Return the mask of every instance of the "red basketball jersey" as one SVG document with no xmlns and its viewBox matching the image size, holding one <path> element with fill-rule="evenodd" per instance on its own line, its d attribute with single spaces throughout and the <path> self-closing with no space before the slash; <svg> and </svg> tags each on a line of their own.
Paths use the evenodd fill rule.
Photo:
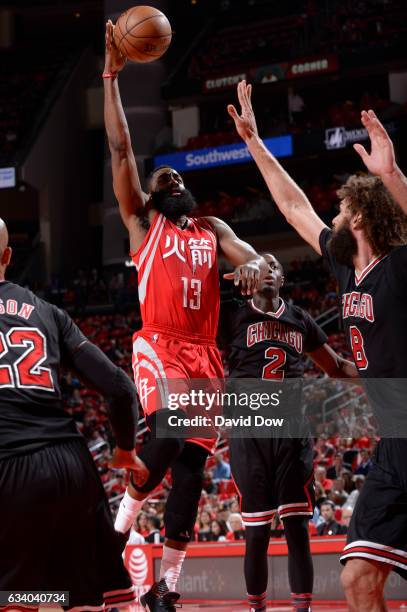
<svg viewBox="0 0 407 612">
<path fill-rule="evenodd" d="M 143 328 L 149 327 L 158 328 L 164 332 L 173 333 L 187 341 L 214 342 L 217 331 L 219 312 L 219 280 L 217 262 L 217 241 L 216 234 L 211 225 L 203 218 L 188 218 L 188 226 L 183 230 L 161 214 L 156 214 L 142 245 L 132 257 L 138 271 L 138 289 Z"/>
</svg>

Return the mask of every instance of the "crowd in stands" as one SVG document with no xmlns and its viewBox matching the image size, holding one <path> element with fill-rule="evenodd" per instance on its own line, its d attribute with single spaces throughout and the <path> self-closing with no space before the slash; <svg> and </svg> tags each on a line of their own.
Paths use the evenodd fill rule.
<svg viewBox="0 0 407 612">
<path fill-rule="evenodd" d="M 406 30 L 406 8 L 402 0 L 361 0 L 355 1 L 329 0 L 324 7 L 318 7 L 318 2 L 304 1 L 295 14 L 278 15 L 260 15 L 258 6 L 252 13 L 246 11 L 245 20 L 237 17 L 231 19 L 230 13 L 217 20 L 215 28 L 194 51 L 189 64 L 189 78 L 201 78 L 209 74 L 220 74 L 226 69 L 230 71 L 255 64 L 270 64 L 322 52 L 339 53 L 356 51 L 380 44 L 390 46 L 401 40 Z"/>
<path fill-rule="evenodd" d="M 315 443 L 315 484 L 316 504 L 314 514 L 309 523 L 310 536 L 342 535 L 346 534 L 357 499 L 372 464 L 371 456 L 375 445 L 375 439 L 363 438 L 340 439 L 321 436 Z M 227 450 L 208 460 L 205 476 L 205 483 L 201 498 L 193 539 L 198 542 L 221 542 L 245 540 L 245 533 L 236 489 L 231 476 Z M 164 537 L 163 517 L 164 500 L 156 496 L 145 503 L 134 524 L 129 542 L 136 543 L 150 542 L 155 543 L 162 542 Z M 284 534 L 284 526 L 276 514 L 271 524 L 272 536 L 281 538 Z M 218 480 L 215 476 L 220 464 L 229 476 Z"/>
<path fill-rule="evenodd" d="M 401 0 L 342 0 L 334 2 L 336 10 L 327 12 L 323 33 L 319 41 L 322 49 L 332 49 L 332 45 L 337 49 L 357 49 L 361 47 L 366 50 L 371 46 L 381 42 L 387 46 L 395 40 L 400 39 L 405 31 L 405 3 Z"/>
<path fill-rule="evenodd" d="M 299 49 L 298 43 L 300 38 L 305 36 L 304 28 L 306 21 L 305 15 L 290 15 L 264 21 L 254 21 L 242 25 L 222 27 L 206 39 L 201 47 L 192 56 L 189 67 L 189 74 L 190 78 L 200 77 L 206 74 L 212 74 L 223 69 L 231 70 L 235 66 L 251 64 L 267 59 L 274 61 L 287 58 L 287 56 L 291 56 L 293 47 Z"/>
<path fill-rule="evenodd" d="M 407 103 L 403 104 L 393 102 L 384 96 L 375 91 L 373 86 L 371 91 L 365 91 L 358 96 L 354 94 L 350 96 L 345 95 L 341 92 L 331 92 L 332 101 L 327 100 L 325 96 L 321 97 L 319 89 L 313 89 L 301 90 L 289 88 L 286 102 L 281 101 L 281 105 L 270 107 L 266 100 L 259 100 L 255 107 L 257 123 L 262 137 L 267 138 L 286 134 L 301 135 L 308 135 L 331 127 L 342 126 L 348 129 L 361 128 L 360 119 L 361 110 L 373 108 L 383 122 L 389 122 L 407 117 Z M 209 106 L 210 115 L 206 117 L 201 109 L 201 129 L 199 135 L 190 137 L 185 145 L 177 150 L 185 151 L 209 148 L 242 142 L 233 124 L 222 105 L 218 111 Z M 175 148 L 167 144 L 158 151 L 164 153 Z M 234 100 L 234 92 L 230 91 L 231 100 Z"/>
<path fill-rule="evenodd" d="M 235 193 L 220 191 L 202 201 L 198 202 L 198 207 L 193 214 L 197 216 L 209 216 L 214 215 L 227 220 L 232 224 L 242 224 L 242 227 L 249 222 L 262 221 L 264 230 L 264 223 L 270 222 L 267 231 L 271 229 L 280 230 L 283 220 L 272 200 L 269 193 L 254 187 L 248 186 Z M 349 174 L 327 177 L 315 177 L 311 179 L 306 179 L 300 183 L 316 211 L 322 216 L 333 216 L 338 202 L 337 190 L 346 180 Z"/>
<path fill-rule="evenodd" d="M 2 77 L 0 85 L 0 163 L 6 164 L 12 161 L 13 157 L 24 145 L 24 139 L 33 126 L 33 120 L 45 107 L 46 96 L 56 81 L 57 77 L 69 57 L 71 61 L 72 50 L 64 47 L 55 46 L 50 54 L 48 49 L 37 49 L 34 54 L 30 48 L 21 47 L 1 50 L 0 55 L 2 62 Z"/>
<path fill-rule="evenodd" d="M 89 269 L 78 269 L 68 278 L 53 274 L 50 284 L 45 287 L 37 287 L 36 293 L 55 304 L 77 314 L 85 314 L 87 308 L 104 305 L 110 305 L 115 312 L 122 312 L 126 305 L 132 304 L 135 315 L 139 319 L 137 280 L 137 274 L 134 267 L 123 269 L 120 265 L 120 270 L 107 274 L 95 268 Z"/>
</svg>

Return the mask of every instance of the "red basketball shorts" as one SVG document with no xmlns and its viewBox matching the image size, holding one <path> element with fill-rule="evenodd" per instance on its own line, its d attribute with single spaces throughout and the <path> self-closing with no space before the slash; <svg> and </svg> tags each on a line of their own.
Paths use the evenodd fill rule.
<svg viewBox="0 0 407 612">
<path fill-rule="evenodd" d="M 160 409 L 167 408 L 184 407 L 174 405 L 174 395 L 180 395 L 184 393 L 190 393 L 191 388 L 202 388 L 207 392 L 215 393 L 222 390 L 224 373 L 221 355 L 215 344 L 203 344 L 196 342 L 188 342 L 167 331 L 149 327 L 136 332 L 133 337 L 133 353 L 132 364 L 135 382 L 142 407 L 145 415 L 150 415 Z M 217 438 L 214 430 L 214 438 L 203 438 L 195 437 L 187 439 L 213 452 Z M 200 412 L 203 416 L 208 416 L 204 407 L 194 408 L 194 416 Z M 186 406 L 186 412 L 190 413 Z"/>
</svg>

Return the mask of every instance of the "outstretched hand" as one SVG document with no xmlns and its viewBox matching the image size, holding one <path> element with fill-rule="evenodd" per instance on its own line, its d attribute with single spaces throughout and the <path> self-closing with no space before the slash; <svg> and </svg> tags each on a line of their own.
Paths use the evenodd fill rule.
<svg viewBox="0 0 407 612">
<path fill-rule="evenodd" d="M 129 451 L 125 451 L 117 447 L 113 450 L 113 455 L 109 463 L 109 467 L 113 469 L 128 469 L 133 471 L 133 479 L 136 485 L 143 486 L 149 477 L 149 470 L 145 464 L 136 454 L 135 450 Z"/>
<path fill-rule="evenodd" d="M 360 156 L 368 170 L 373 174 L 383 177 L 383 175 L 390 174 L 396 169 L 396 164 L 393 144 L 386 130 L 372 109 L 368 111 L 362 111 L 361 120 L 368 133 L 371 143 L 371 150 L 370 155 L 361 144 L 353 144 L 354 148 Z"/>
<path fill-rule="evenodd" d="M 222 276 L 227 280 L 233 280 L 236 287 L 240 284 L 241 295 L 252 295 L 258 291 L 261 274 L 261 270 L 259 264 L 256 262 L 250 262 L 236 267 L 234 271 L 229 273 L 226 273 Z"/>
<path fill-rule="evenodd" d="M 106 22 L 105 43 L 105 72 L 118 72 L 123 69 L 126 62 L 126 57 L 122 55 L 115 45 L 113 34 L 114 28 L 115 27 L 110 19 Z"/>
<path fill-rule="evenodd" d="M 240 116 L 234 105 L 228 105 L 227 110 L 229 114 L 234 120 L 236 129 L 238 133 L 244 141 L 248 141 L 253 137 L 258 135 L 258 133 L 255 116 L 252 106 L 251 99 L 252 86 L 247 84 L 245 80 L 239 82 L 237 88 L 238 99 L 241 107 L 241 113 Z"/>
</svg>

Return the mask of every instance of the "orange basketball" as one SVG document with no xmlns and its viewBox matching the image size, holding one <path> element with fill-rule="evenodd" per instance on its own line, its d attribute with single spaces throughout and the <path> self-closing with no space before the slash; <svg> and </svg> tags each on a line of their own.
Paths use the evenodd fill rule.
<svg viewBox="0 0 407 612">
<path fill-rule="evenodd" d="M 166 16 L 159 10 L 153 7 L 147 6 L 138 6 L 129 9 L 120 16 L 117 21 L 114 30 L 114 40 L 116 45 L 120 52 L 130 60 L 137 62 L 151 62 L 161 57 L 166 51 L 171 43 L 172 33 L 171 26 Z"/>
</svg>

